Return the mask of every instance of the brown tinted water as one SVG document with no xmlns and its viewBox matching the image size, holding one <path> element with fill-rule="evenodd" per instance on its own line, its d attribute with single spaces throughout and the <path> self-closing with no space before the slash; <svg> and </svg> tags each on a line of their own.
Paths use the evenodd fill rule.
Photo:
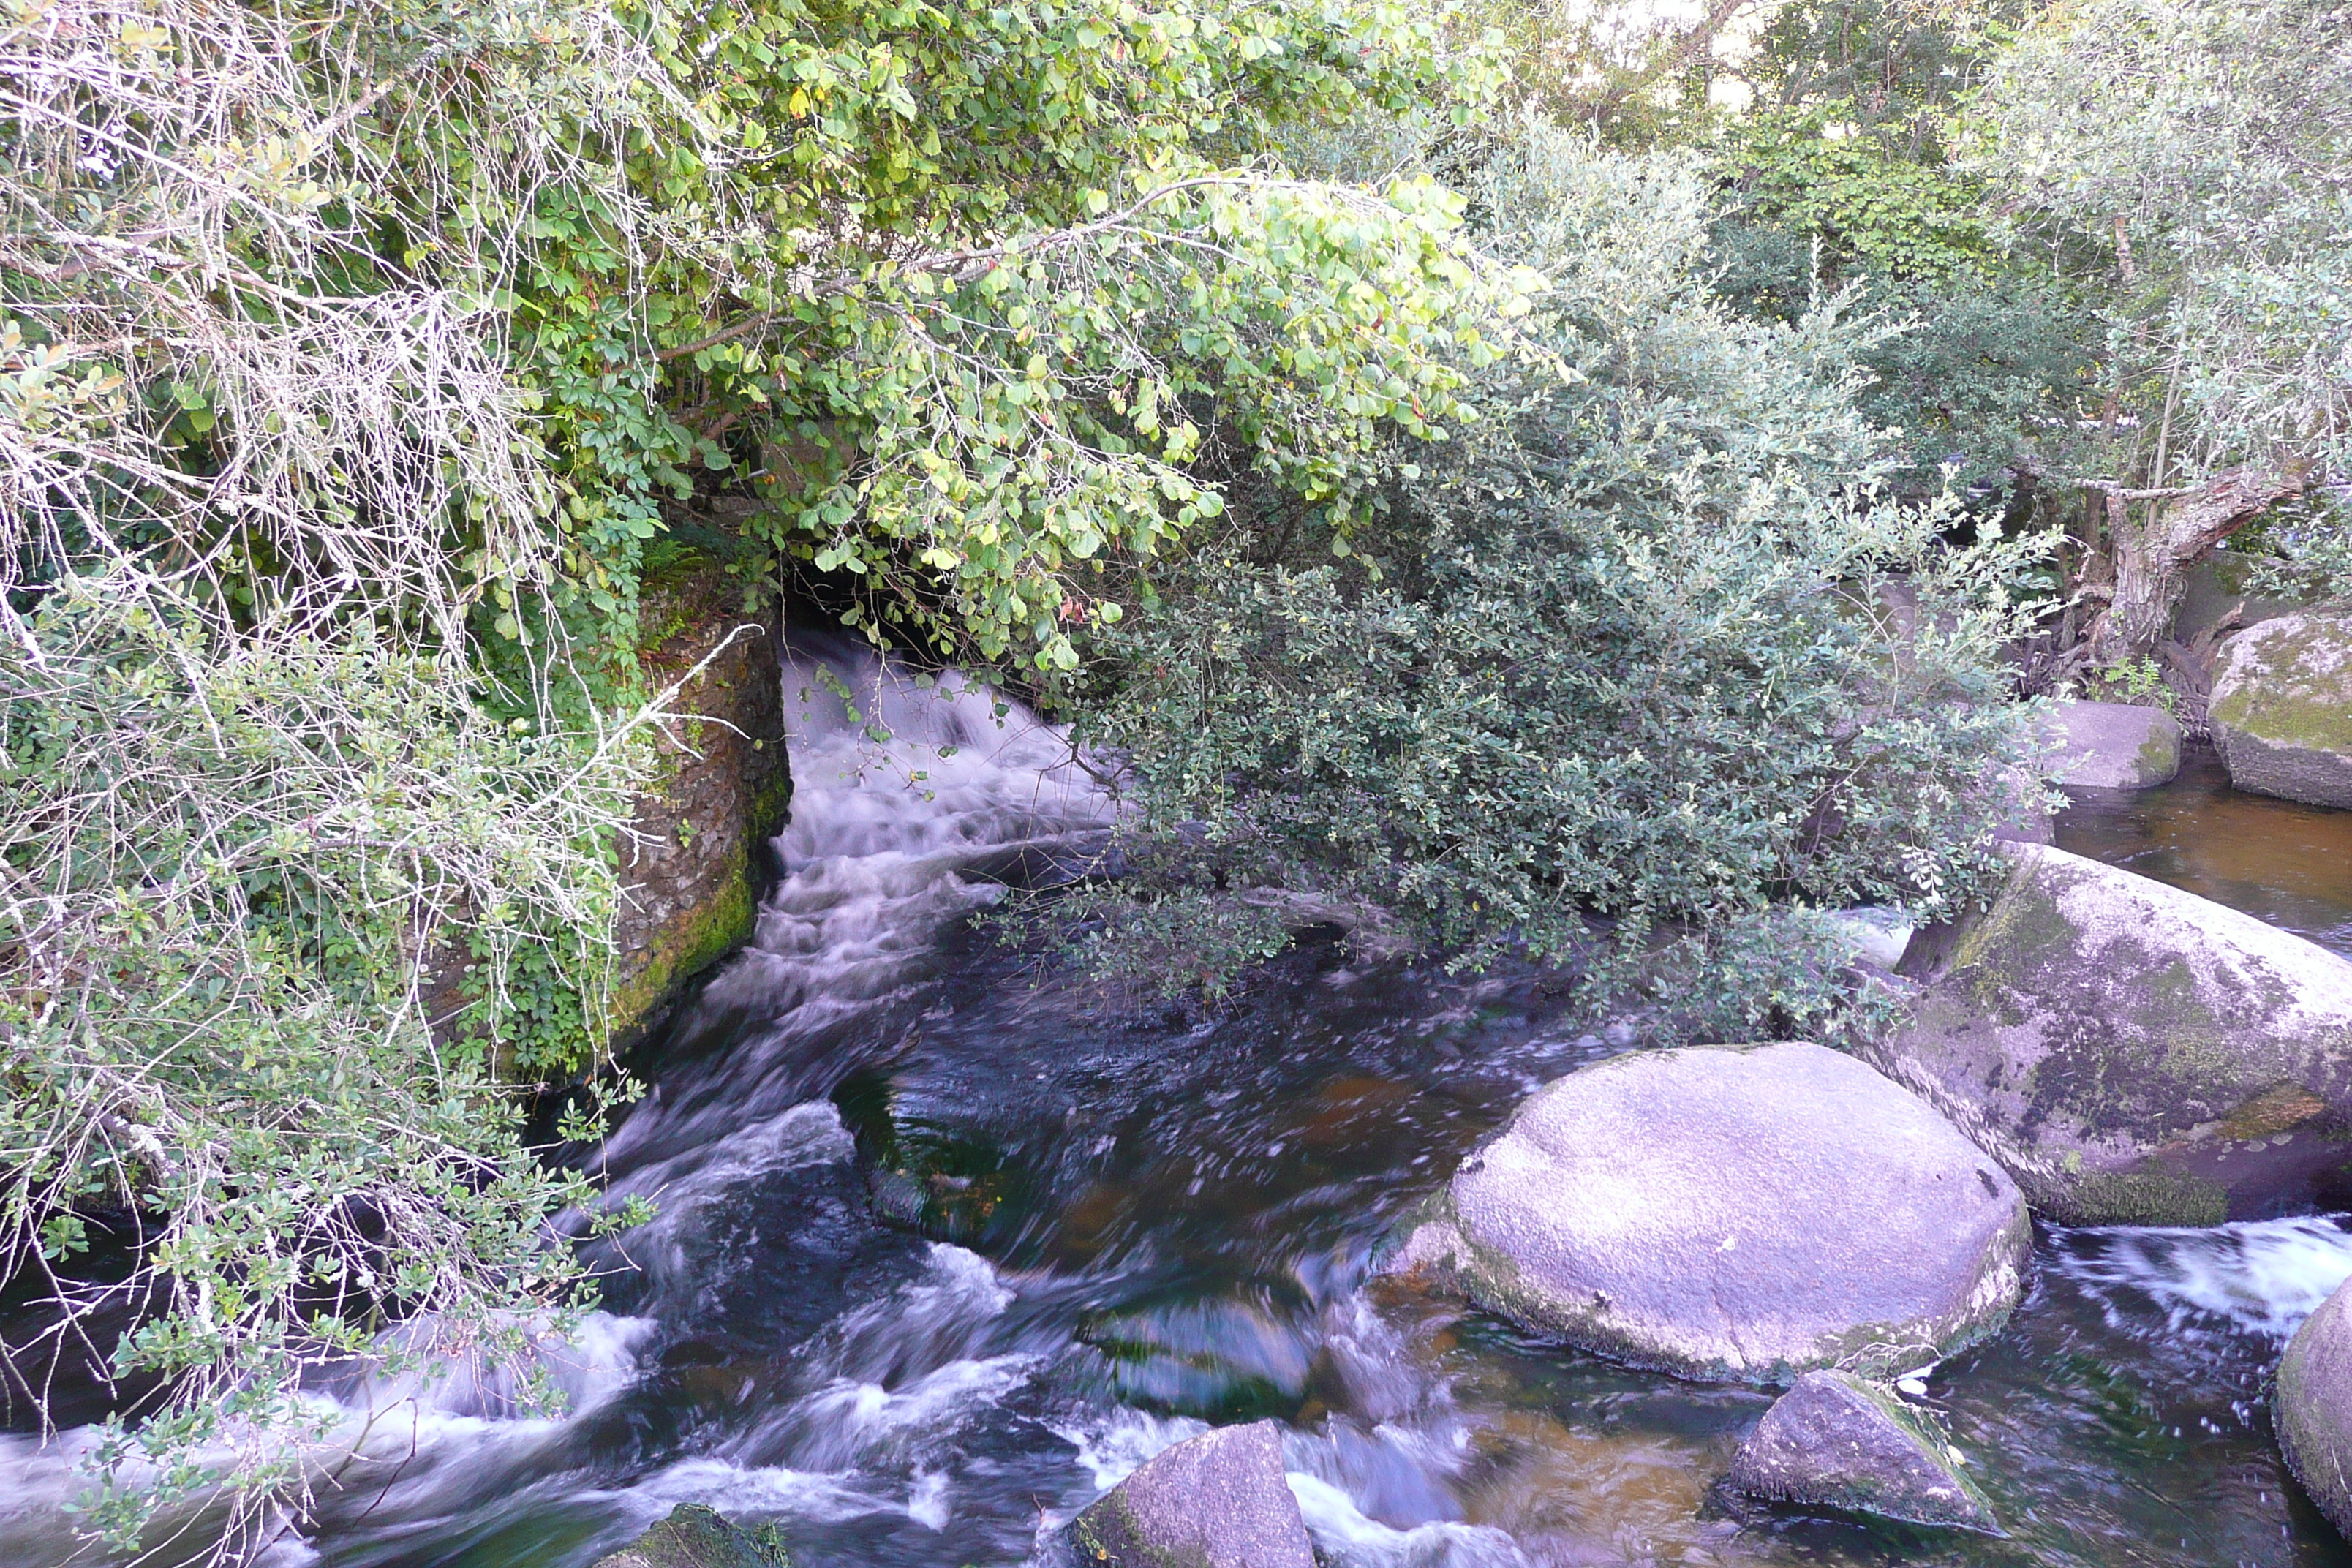
<svg viewBox="0 0 2352 1568">
<path fill-rule="evenodd" d="M 2305 805 L 2232 789 L 2223 762 L 2210 746 L 2187 747 L 2179 776 L 2165 786 L 2139 793 L 2101 792 L 2079 799 L 2055 819 L 2055 843 L 2067 851 L 2124 868 L 2242 910 L 2352 958 L 2352 813 Z"/>
</svg>

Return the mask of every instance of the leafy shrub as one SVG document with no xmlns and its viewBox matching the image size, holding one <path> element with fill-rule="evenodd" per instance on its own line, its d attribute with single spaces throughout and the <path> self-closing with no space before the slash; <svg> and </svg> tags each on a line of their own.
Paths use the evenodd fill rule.
<svg viewBox="0 0 2352 1568">
<path fill-rule="evenodd" d="M 1477 380 L 1481 436 L 1446 447 L 1423 447 L 1378 535 L 1335 542 L 1361 554 L 1314 561 L 1331 531 L 1276 513 L 1252 519 L 1148 584 L 1158 606 L 1100 633 L 1098 737 L 1131 758 L 1138 816 L 1128 832 L 1129 883 L 1084 894 L 1083 951 L 1176 986 L 1218 985 L 1236 964 L 1276 944 L 1281 889 L 1325 911 L 1386 910 L 1412 940 L 1475 964 L 1509 949 L 1592 963 L 1599 921 L 1625 955 L 1682 932 L 1684 1013 L 1720 1018 L 1699 994 L 1738 973 L 1778 909 L 1872 900 L 1938 910 L 1975 887 L 2006 799 L 1993 781 L 2026 743 L 1994 655 L 2021 621 L 2011 586 L 2032 545 L 1945 546 L 1943 510 L 1899 505 L 1877 489 L 1880 439 L 1855 408 L 1855 355 L 1872 336 L 1825 308 L 1786 325 L 1743 321 L 1710 295 L 1704 273 L 1707 195 L 1689 163 L 1601 153 L 1576 135 L 1530 121 L 1481 180 L 1489 243 L 1549 276 L 1529 331 L 1539 349 Z M 1786 978 L 1740 999 L 1749 1024 L 1825 1010 L 1835 963 L 1816 963 L 1810 994 Z"/>
</svg>

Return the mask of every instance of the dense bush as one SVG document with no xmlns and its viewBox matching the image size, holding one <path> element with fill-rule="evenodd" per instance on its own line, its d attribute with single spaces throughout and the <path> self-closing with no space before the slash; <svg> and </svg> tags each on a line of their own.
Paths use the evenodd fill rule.
<svg viewBox="0 0 2352 1568">
<path fill-rule="evenodd" d="M 1577 135 L 1532 121 L 1493 156 L 1474 192 L 1493 246 L 1547 274 L 1523 354 L 1472 384 L 1486 417 L 1468 440 L 1419 447 L 1381 529 L 1351 543 L 1369 559 L 1330 560 L 1323 520 L 1271 505 L 1140 588 L 1163 606 L 1102 634 L 1097 732 L 1131 756 L 1139 815 L 1123 848 L 1136 873 L 1088 900 L 1099 923 L 1079 940 L 1097 963 L 1213 989 L 1307 910 L 1401 922 L 1406 938 L 1475 963 L 1506 948 L 1590 960 L 1596 917 L 1629 949 L 1670 926 L 1702 957 L 1673 1005 L 1696 1019 L 1743 1027 L 1818 1015 L 1833 1001 L 1828 969 L 1792 961 L 1774 986 L 1700 997 L 1745 970 L 1776 910 L 1872 900 L 1936 910 L 1972 887 L 2002 801 L 1994 776 L 2021 744 L 1994 654 L 2019 622 L 2008 588 L 2027 546 L 1945 547 L 1938 510 L 1902 505 L 1878 489 L 1882 441 L 1855 408 L 1856 359 L 1874 335 L 1825 307 L 1784 325 L 1740 319 L 1711 296 L 1705 273 L 1707 193 L 1689 163 L 1602 153 Z"/>
</svg>

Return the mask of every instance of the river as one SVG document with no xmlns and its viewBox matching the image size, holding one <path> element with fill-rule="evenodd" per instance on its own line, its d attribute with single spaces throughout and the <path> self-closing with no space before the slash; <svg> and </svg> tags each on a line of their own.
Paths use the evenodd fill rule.
<svg viewBox="0 0 2352 1568">
<path fill-rule="evenodd" d="M 845 645 L 803 643 L 793 669 L 794 816 L 755 944 L 713 982 L 662 1053 L 654 1088 L 595 1156 L 615 1192 L 653 1197 L 661 1217 L 603 1247 L 606 1308 L 554 1365 L 574 1403 L 562 1419 L 523 1419 L 496 1387 L 373 1390 L 378 1429 L 311 1531 L 276 1548 L 280 1565 L 579 1568 L 687 1500 L 781 1524 L 801 1568 L 1018 1564 L 1039 1537 L 1150 1454 L 1212 1424 L 1271 1415 L 1285 1423 L 1287 1469 L 1318 1548 L 1349 1568 L 1453 1564 L 2352 1564 L 2350 1552 L 2287 1480 L 2267 1426 L 2264 1383 L 2286 1335 L 2352 1268 L 2352 1234 L 2326 1216 L 2172 1231 L 2040 1229 L 2032 1292 L 2002 1334 L 1932 1369 L 1923 1394 L 2010 1531 L 2001 1540 L 1727 1514 L 1709 1492 L 1769 1394 L 1683 1384 L 1563 1351 L 1490 1316 L 1383 1286 L 1370 1266 L 1389 1226 L 1537 1084 L 1630 1043 L 1624 1021 L 1583 1016 L 1543 973 L 1349 968 L 1337 946 L 1307 944 L 1229 1009 L 1136 1008 L 1045 973 L 970 926 L 1005 877 L 1040 876 L 1098 842 L 1108 804 L 1060 735 L 982 693 L 921 691 Z M 2241 905 L 2347 952 L 2343 816 L 2232 795 L 2197 764 L 2169 791 L 2068 813 L 2061 842 Z M 74 1438 L 43 1451 L 21 1436 L 0 1447 L 0 1563 L 61 1561 L 57 1509 Z"/>
</svg>

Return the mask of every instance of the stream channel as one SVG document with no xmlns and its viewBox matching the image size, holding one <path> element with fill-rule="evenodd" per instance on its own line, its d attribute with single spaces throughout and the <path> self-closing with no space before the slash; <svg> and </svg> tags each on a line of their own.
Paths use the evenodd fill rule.
<svg viewBox="0 0 2352 1568">
<path fill-rule="evenodd" d="M 1132 1013 L 1039 974 L 969 927 L 1002 879 L 1042 874 L 1101 832 L 1108 806 L 1058 735 L 976 693 L 919 693 L 846 646 L 803 641 L 789 673 L 796 796 L 780 881 L 751 947 L 712 982 L 661 1056 L 660 1074 L 599 1155 L 614 1191 L 654 1197 L 660 1218 L 604 1249 L 606 1308 L 552 1363 L 572 1403 L 562 1420 L 519 1415 L 506 1391 L 465 1378 L 363 1393 L 379 1424 L 309 1539 L 276 1549 L 284 1567 L 582 1568 L 686 1500 L 782 1525 L 799 1568 L 1003 1566 L 1150 1454 L 1210 1425 L 1271 1415 L 1284 1423 L 1291 1481 L 1320 1552 L 1342 1565 L 1533 1564 L 2352 1564 L 2352 1553 L 2287 1479 L 2268 1426 L 2265 1383 L 2285 1337 L 2352 1269 L 2352 1232 L 2325 1215 L 2178 1230 L 2039 1230 L 2032 1291 L 2003 1332 L 1932 1369 L 1924 1394 L 2010 1531 L 1993 1540 L 1794 1519 L 1737 1521 L 1712 1506 L 1709 1489 L 1771 1395 L 1639 1373 L 1521 1333 L 1500 1319 L 1383 1289 L 1370 1262 L 1390 1226 L 1538 1083 L 1627 1046 L 1623 1025 L 1580 1016 L 1538 974 L 1344 967 L 1339 947 L 1307 945 L 1229 1010 Z M 2352 954 L 2352 817 L 2235 794 L 2207 753 L 2168 788 L 2067 812 L 2059 843 L 2231 903 Z M 59 1563 L 72 1436 L 0 1447 L 0 1564 Z M 894 738 L 877 743 L 818 679 L 821 663 Z"/>
</svg>

